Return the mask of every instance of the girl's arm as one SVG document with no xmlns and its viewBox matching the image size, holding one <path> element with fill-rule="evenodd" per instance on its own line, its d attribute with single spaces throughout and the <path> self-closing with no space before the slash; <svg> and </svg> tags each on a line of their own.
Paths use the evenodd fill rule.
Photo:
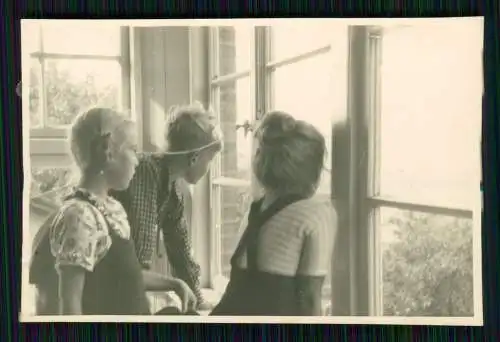
<svg viewBox="0 0 500 342">
<path fill-rule="evenodd" d="M 200 280 L 200 266 L 195 260 L 192 254 L 192 248 L 189 233 L 187 217 L 190 212 L 186 208 L 186 204 L 184 195 L 189 195 L 189 191 L 187 187 L 182 190 L 182 186 L 186 186 L 185 183 L 176 183 L 173 190 L 180 201 L 177 213 L 171 217 L 165 218 L 160 226 L 163 233 L 163 241 L 168 258 L 177 277 L 187 284 L 196 295 L 198 304 L 204 301 L 201 291 Z"/>
<path fill-rule="evenodd" d="M 169 277 L 149 270 L 144 269 L 142 272 L 144 282 L 147 291 L 174 291 L 179 288 L 179 279 Z"/>
<path fill-rule="evenodd" d="M 321 316 L 321 297 L 322 285 L 325 277 L 323 272 L 319 271 L 320 264 L 322 258 L 320 244 L 322 243 L 316 230 L 305 237 L 297 276 L 298 293 L 297 293 L 299 305 L 299 315 L 304 316 Z"/>
<path fill-rule="evenodd" d="M 85 271 L 83 268 L 75 266 L 61 266 L 59 270 L 59 287 L 58 291 L 59 295 L 59 311 L 61 315 L 82 315 L 82 297 L 85 280 Z"/>
<path fill-rule="evenodd" d="M 142 273 L 145 285 L 147 291 L 174 291 L 178 295 L 181 300 L 182 306 L 182 311 L 185 312 L 189 310 L 195 310 L 197 303 L 197 298 L 193 292 L 186 283 L 179 279 L 166 276 L 147 270 L 143 270 Z"/>
<path fill-rule="evenodd" d="M 130 202 L 124 206 L 127 212 L 131 230 L 131 236 L 134 242 L 137 257 L 143 268 L 148 269 L 153 258 L 153 252 L 157 237 L 156 226 L 158 219 L 158 205 L 157 201 L 159 188 L 159 176 L 153 164 L 146 158 L 142 158 L 137 167 L 133 178 L 126 192 Z"/>
<path fill-rule="evenodd" d="M 82 298 L 86 274 L 93 271 L 98 259 L 98 254 L 102 258 L 107 252 L 111 244 L 111 240 L 105 229 L 101 229 L 101 223 L 97 221 L 92 208 L 86 203 L 75 202 L 64 209 L 52 228 L 50 232 L 50 241 L 51 251 L 55 259 L 55 267 L 58 273 L 59 281 L 59 286 L 58 290 L 60 314 L 65 315 L 77 315 L 82 314 Z"/>
<path fill-rule="evenodd" d="M 333 246 L 336 228 L 336 221 L 335 212 L 326 212 L 326 216 L 320 214 L 311 219 L 305 233 L 303 243 L 300 260 L 297 272 L 298 291 L 298 295 L 300 315 L 309 316 L 322 316 L 322 290 L 325 278 L 330 268 L 332 250 Z"/>
</svg>

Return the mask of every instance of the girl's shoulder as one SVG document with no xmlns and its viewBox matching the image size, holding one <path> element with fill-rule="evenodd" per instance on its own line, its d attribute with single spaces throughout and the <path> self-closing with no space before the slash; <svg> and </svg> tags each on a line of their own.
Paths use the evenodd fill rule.
<svg viewBox="0 0 500 342">
<path fill-rule="evenodd" d="M 74 227 L 73 229 L 84 229 L 99 232 L 108 235 L 110 229 L 119 236 L 126 239 L 130 238 L 130 228 L 126 212 L 121 203 L 110 196 L 105 200 L 97 200 L 91 201 L 79 198 L 71 198 L 66 200 L 63 204 L 56 216 L 53 224 L 54 230 L 61 230 L 68 225 Z"/>
<path fill-rule="evenodd" d="M 305 233 L 313 230 L 336 227 L 337 216 L 335 208 L 329 198 L 324 198 L 320 196 L 314 197 L 296 202 L 289 206 L 286 211 L 286 215 L 291 216 L 296 225 L 303 227 Z"/>
<path fill-rule="evenodd" d="M 66 227 L 70 226 L 74 229 L 84 229 L 94 231 L 100 231 L 108 234 L 107 227 L 104 218 L 93 205 L 86 201 L 75 198 L 64 201 L 61 207 L 54 218 L 53 226 L 53 233 L 55 233 L 66 228 Z"/>
<path fill-rule="evenodd" d="M 160 155 L 152 153 L 142 152 L 138 154 L 138 162 L 133 179 L 131 183 L 143 182 L 145 177 L 151 180 L 155 181 L 160 178 L 162 167 L 162 160 Z"/>
<path fill-rule="evenodd" d="M 298 201 L 290 205 L 289 211 L 295 213 L 299 218 L 306 219 L 317 216 L 324 216 L 328 217 L 335 216 L 336 212 L 334 207 L 330 199 L 325 197 L 319 196 L 314 197 Z"/>
<path fill-rule="evenodd" d="M 101 209 L 100 211 L 109 227 L 117 234 L 122 238 L 126 239 L 130 239 L 130 227 L 126 210 L 124 208 L 121 202 L 117 200 L 110 196 L 107 198 L 105 208 Z"/>
</svg>

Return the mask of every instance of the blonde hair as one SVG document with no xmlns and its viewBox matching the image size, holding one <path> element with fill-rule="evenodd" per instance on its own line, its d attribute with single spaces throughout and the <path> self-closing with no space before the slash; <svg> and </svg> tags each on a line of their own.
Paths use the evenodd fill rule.
<svg viewBox="0 0 500 342">
<path fill-rule="evenodd" d="M 314 126 L 306 122 L 294 119 L 291 115 L 283 112 L 276 111 L 266 114 L 262 122 L 256 131 L 255 136 L 258 142 L 258 148 L 253 163 L 254 174 L 259 182 L 266 190 L 281 194 L 296 194 L 310 196 L 316 191 L 324 165 L 326 150 L 325 138 Z"/>
<path fill-rule="evenodd" d="M 133 122 L 115 110 L 108 108 L 96 107 L 88 110 L 77 116 L 73 122 L 70 134 L 70 150 L 76 165 L 82 172 L 86 172 L 92 169 L 98 169 L 104 167 L 105 159 L 105 154 L 110 146 L 107 144 L 114 143 L 117 149 L 118 142 L 116 138 L 116 133 L 124 130 L 124 128 Z"/>
<path fill-rule="evenodd" d="M 214 146 L 218 149 L 222 148 L 223 139 L 221 130 L 217 122 L 216 117 L 211 109 L 205 109 L 201 103 L 197 102 L 193 104 L 184 106 L 175 106 L 170 109 L 167 115 L 167 120 L 165 130 L 165 140 L 166 144 L 165 149 L 167 153 L 179 154 L 198 151 L 210 146 Z"/>
</svg>

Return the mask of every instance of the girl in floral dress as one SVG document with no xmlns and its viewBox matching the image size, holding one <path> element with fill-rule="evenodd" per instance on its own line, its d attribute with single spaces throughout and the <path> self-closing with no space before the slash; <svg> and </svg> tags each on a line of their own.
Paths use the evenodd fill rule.
<svg viewBox="0 0 500 342">
<path fill-rule="evenodd" d="M 195 306 L 195 296 L 183 281 L 143 270 L 136 256 L 134 245 L 130 237 L 130 228 L 125 211 L 120 203 L 108 195 L 108 191 L 126 189 L 133 176 L 137 163 L 136 150 L 136 136 L 133 124 L 117 112 L 104 108 L 94 108 L 77 117 L 72 127 L 70 144 L 73 157 L 81 173 L 79 184 L 66 198 L 61 208 L 38 234 L 37 244 L 34 249 L 35 253 L 30 272 L 30 280 L 38 287 L 38 314 L 85 315 L 147 315 L 151 314 L 145 291 L 175 291 L 182 300 L 184 312 Z"/>
</svg>

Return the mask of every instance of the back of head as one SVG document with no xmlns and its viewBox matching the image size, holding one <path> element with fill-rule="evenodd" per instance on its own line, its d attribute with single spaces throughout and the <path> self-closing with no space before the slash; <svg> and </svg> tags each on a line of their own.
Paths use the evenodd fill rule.
<svg viewBox="0 0 500 342">
<path fill-rule="evenodd" d="M 201 104 L 196 103 L 188 106 L 178 106 L 171 108 L 168 114 L 167 121 L 167 125 L 165 130 L 166 152 L 175 153 L 199 150 L 209 146 L 215 146 L 219 149 L 222 148 L 222 135 L 215 116 L 210 110 L 205 110 Z"/>
<path fill-rule="evenodd" d="M 281 194 L 297 194 L 307 196 L 313 195 L 319 182 L 324 165 L 326 150 L 325 140 L 321 133 L 313 126 L 306 122 L 294 119 L 291 115 L 283 112 L 275 111 L 267 114 L 255 132 L 258 148 L 254 159 L 253 168 L 257 179 L 266 190 Z"/>
<path fill-rule="evenodd" d="M 71 153 L 79 169 L 84 172 L 90 168 L 101 166 L 103 156 L 101 155 L 105 147 L 101 144 L 112 141 L 117 143 L 122 134 L 119 134 L 131 121 L 121 114 L 113 109 L 99 107 L 95 107 L 78 115 L 73 122 L 71 129 L 70 142 Z"/>
</svg>

